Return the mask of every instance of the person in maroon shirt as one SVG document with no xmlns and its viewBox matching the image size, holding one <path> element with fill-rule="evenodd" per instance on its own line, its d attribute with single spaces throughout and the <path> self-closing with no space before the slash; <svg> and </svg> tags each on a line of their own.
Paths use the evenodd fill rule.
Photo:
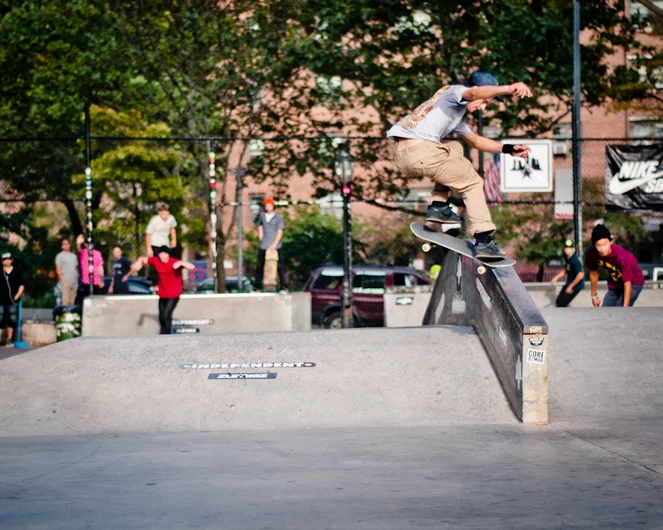
<svg viewBox="0 0 663 530">
<path fill-rule="evenodd" d="M 598 224 L 594 228 L 592 234 L 592 246 L 587 249 L 585 256 L 585 266 L 590 270 L 591 292 L 593 306 L 598 308 L 601 302 L 596 290 L 599 277 L 598 270 L 599 266 L 608 272 L 608 292 L 604 298 L 602 306 L 615 306 L 632 307 L 637 299 L 644 286 L 644 276 L 634 255 L 620 246 L 613 243 L 609 229 L 602 224 Z"/>
<path fill-rule="evenodd" d="M 195 267 L 192 263 L 171 257 L 170 252 L 170 248 L 166 246 L 158 247 L 158 257 L 141 257 L 132 265 L 131 269 L 124 279 L 125 280 L 134 272 L 140 271 L 144 262 L 155 269 L 157 273 L 159 282 L 158 285 L 160 334 L 172 334 L 172 316 L 183 290 L 183 285 L 181 267 L 192 271 Z"/>
</svg>

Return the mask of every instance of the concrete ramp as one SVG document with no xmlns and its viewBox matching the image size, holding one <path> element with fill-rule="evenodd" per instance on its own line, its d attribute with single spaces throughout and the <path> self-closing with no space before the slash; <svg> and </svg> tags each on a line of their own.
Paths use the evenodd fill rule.
<svg viewBox="0 0 663 530">
<path fill-rule="evenodd" d="M 0 360 L 0 386 L 4 391 L 0 406 L 0 435 L 25 435 L 177 431 L 219 431 L 229 429 L 261 430 L 322 427 L 427 426 L 516 422 L 476 333 L 469 327 L 430 327 L 414 329 L 368 329 L 285 333 L 117 338 L 80 338 Z"/>
</svg>

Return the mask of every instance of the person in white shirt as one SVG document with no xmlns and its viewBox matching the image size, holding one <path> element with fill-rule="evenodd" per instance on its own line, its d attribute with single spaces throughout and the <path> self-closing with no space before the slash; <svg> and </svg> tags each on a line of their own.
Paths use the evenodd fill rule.
<svg viewBox="0 0 663 530">
<path fill-rule="evenodd" d="M 148 257 L 153 257 L 158 254 L 158 248 L 165 246 L 171 248 L 171 255 L 173 255 L 173 250 L 177 245 L 177 239 L 176 230 L 177 222 L 174 217 L 169 211 L 169 205 L 160 201 L 157 205 L 158 214 L 153 217 L 149 222 L 146 231 L 146 251 Z"/>
</svg>

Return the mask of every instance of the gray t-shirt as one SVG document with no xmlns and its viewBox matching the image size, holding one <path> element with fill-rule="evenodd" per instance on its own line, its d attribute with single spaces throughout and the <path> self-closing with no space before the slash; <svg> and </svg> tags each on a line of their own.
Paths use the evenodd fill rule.
<svg viewBox="0 0 663 530">
<path fill-rule="evenodd" d="M 276 212 L 268 222 L 266 212 L 260 212 L 259 216 L 258 225 L 263 227 L 263 237 L 260 243 L 260 249 L 267 249 L 276 239 L 278 230 L 285 230 L 284 218 Z M 282 241 L 281 240 L 277 246 L 279 250 L 282 246 Z"/>
<path fill-rule="evenodd" d="M 387 138 L 406 138 L 427 140 L 438 143 L 452 132 L 462 134 L 472 132 L 463 118 L 469 102 L 462 99 L 462 95 L 468 87 L 461 85 L 453 85 L 444 87 L 437 91 L 434 96 L 419 106 L 395 125 L 391 127 L 387 133 Z"/>
<path fill-rule="evenodd" d="M 60 266 L 64 282 L 68 284 L 76 284 L 78 281 L 78 274 L 77 270 L 78 264 L 78 257 L 72 252 L 66 252 L 62 251 L 56 255 L 56 265 Z"/>
</svg>

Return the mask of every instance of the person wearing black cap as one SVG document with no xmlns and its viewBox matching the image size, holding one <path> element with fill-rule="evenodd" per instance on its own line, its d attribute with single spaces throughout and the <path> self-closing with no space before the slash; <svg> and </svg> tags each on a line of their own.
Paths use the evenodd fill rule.
<svg viewBox="0 0 663 530">
<path fill-rule="evenodd" d="M 567 307 L 579 292 L 584 289 L 584 274 L 583 267 L 575 251 L 575 247 L 574 242 L 570 239 L 566 239 L 564 246 L 564 250 L 566 261 L 565 269 L 559 272 L 551 281 L 552 286 L 566 274 L 567 278 L 564 286 L 557 297 L 556 304 L 557 307 Z"/>
<path fill-rule="evenodd" d="M 159 314 L 160 334 L 172 334 L 172 320 L 173 314 L 183 290 L 183 285 L 181 268 L 194 271 L 195 267 L 192 263 L 171 257 L 169 246 L 164 245 L 156 249 L 157 257 L 140 257 L 131 267 L 130 271 L 123 277 L 122 281 L 126 281 L 131 274 L 140 270 L 145 262 L 156 270 L 158 277 Z"/>
<path fill-rule="evenodd" d="M 24 291 L 24 286 L 23 277 L 20 271 L 13 264 L 13 258 L 10 252 L 4 252 L 2 255 L 2 277 L 0 281 L 0 330 L 7 328 L 7 340 L 6 345 L 9 347 L 13 346 L 13 338 L 14 330 L 17 325 L 17 311 L 19 301 Z"/>
<path fill-rule="evenodd" d="M 612 243 L 612 237 L 608 228 L 602 224 L 597 224 L 594 228 L 592 234 L 592 246 L 587 249 L 585 256 L 585 266 L 589 269 L 590 273 L 592 303 L 594 307 L 599 307 L 601 303 L 597 290 L 599 275 L 598 270 L 600 266 L 608 275 L 608 291 L 603 301 L 603 306 L 618 306 L 629 307 L 633 306 L 644 286 L 644 276 L 634 255 L 617 244 Z"/>
<path fill-rule="evenodd" d="M 494 242 L 495 226 L 492 221 L 483 190 L 484 181 L 474 169 L 470 161 L 464 158 L 461 143 L 444 141 L 452 132 L 458 134 L 472 147 L 487 153 L 506 153 L 525 159 L 529 157 L 529 146 L 504 144 L 475 134 L 464 120 L 464 113 L 484 110 L 491 101 L 507 95 L 512 95 L 522 98 L 533 95 L 528 86 L 521 82 L 503 86 L 489 73 L 477 71 L 471 75 L 467 85 L 452 85 L 441 88 L 429 99 L 388 130 L 387 137 L 395 140 L 394 165 L 406 177 L 424 177 L 432 179 L 435 185 L 432 195 L 433 203 L 427 208 L 426 221 L 441 223 L 458 223 L 462 220 L 454 213 L 449 204 L 450 190 L 461 194 L 465 203 L 469 229 L 476 239 L 475 254 L 476 258 L 501 258 L 505 255 Z"/>
</svg>

